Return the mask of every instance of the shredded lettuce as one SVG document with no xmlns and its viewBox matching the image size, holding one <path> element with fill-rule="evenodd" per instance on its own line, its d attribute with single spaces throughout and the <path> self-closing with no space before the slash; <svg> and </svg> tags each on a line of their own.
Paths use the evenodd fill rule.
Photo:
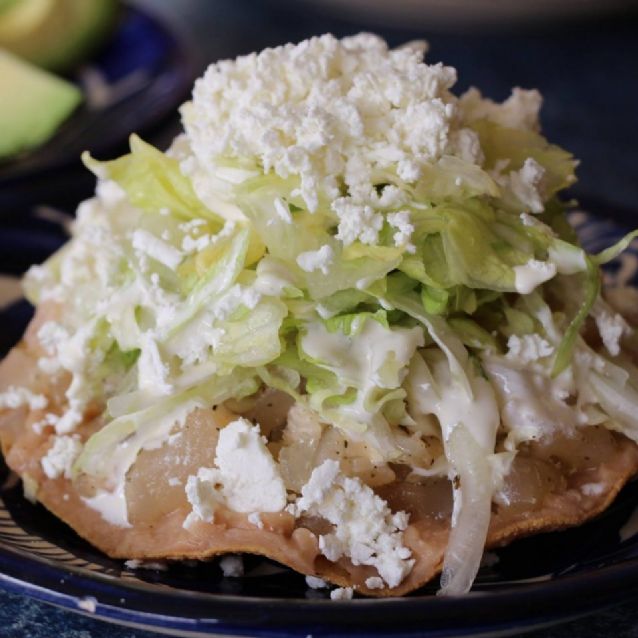
<svg viewBox="0 0 638 638">
<path fill-rule="evenodd" d="M 287 313 L 287 308 L 282 302 L 275 298 L 266 298 L 251 311 L 247 311 L 236 320 L 230 320 L 225 323 L 224 331 L 213 350 L 212 359 L 221 362 L 234 366 L 257 367 L 270 362 L 278 357 L 282 350 L 279 332 L 282 321 Z"/>
<path fill-rule="evenodd" d="M 554 363 L 552 374 L 557 376 L 570 364 L 575 343 L 582 326 L 589 314 L 600 292 L 600 274 L 594 262 L 591 258 L 587 258 L 587 271 L 583 286 L 583 296 L 581 304 L 577 312 L 569 324 L 566 330 L 562 341 L 557 351 Z"/>
<path fill-rule="evenodd" d="M 173 335 L 198 313 L 205 305 L 215 299 L 219 300 L 222 295 L 227 292 L 237 279 L 244 265 L 248 248 L 248 231 L 242 230 L 235 235 L 224 252 L 219 257 L 206 274 L 197 281 L 177 310 L 167 329 L 168 335 Z"/>
<path fill-rule="evenodd" d="M 488 168 L 493 168 L 499 160 L 508 160 L 506 171 L 519 170 L 528 158 L 534 158 L 545 170 L 543 181 L 546 199 L 548 199 L 559 191 L 571 185 L 575 180 L 574 173 L 578 163 L 570 153 L 553 144 L 548 143 L 544 137 L 533 130 L 509 128 L 485 119 L 474 122 L 471 126 L 478 133 L 485 156 L 485 163 Z"/>
<path fill-rule="evenodd" d="M 312 212 L 302 196 L 299 176 L 277 174 L 254 162 L 221 157 L 208 185 L 214 192 L 210 197 L 174 153 L 163 153 L 132 135 L 129 155 L 102 163 L 85 154 L 84 163 L 101 179 L 101 194 L 81 207 L 73 241 L 26 279 L 25 287 L 32 301 L 51 299 L 69 308 L 63 329 L 48 326 L 58 357 L 70 375 L 76 409 L 86 408 L 88 395 L 105 405 L 103 428 L 89 438 L 73 469 L 75 478 L 89 474 L 100 488 L 115 490 L 140 450 L 159 444 L 197 408 L 254 394 L 265 386 L 283 391 L 360 447 L 371 464 L 403 463 L 424 476 L 448 476 L 455 486 L 452 530 L 443 568 L 442 593 L 465 593 L 477 573 L 490 518 L 490 502 L 520 443 L 537 435 L 552 418 L 567 431 L 582 423 L 606 425 L 638 441 L 638 372 L 620 357 L 612 362 L 583 342 L 584 327 L 602 293 L 599 266 L 617 257 L 638 234 L 637 230 L 595 256 L 586 255 L 568 225 L 557 193 L 574 182 L 575 159 L 528 127 L 513 129 L 481 118 L 465 129 L 480 142 L 480 161 L 449 153 L 419 165 L 419 179 L 403 180 L 394 160 L 380 159 L 367 210 L 338 208 L 334 200 L 354 196 L 342 179 L 331 182 L 334 197 L 320 190 Z M 429 470 L 414 464 L 414 452 L 427 436 L 438 440 L 443 452 Z M 525 193 L 513 186 L 529 160 L 542 177 L 525 185 L 540 202 L 525 202 Z M 363 231 L 373 217 L 378 240 L 339 240 L 341 224 Z M 495 454 L 498 427 L 508 432 L 500 453 Z M 230 223 L 224 216 L 228 206 L 235 207 L 237 218 Z M 512 387 L 523 396 L 520 405 L 507 394 Z M 550 392 L 551 415 L 541 403 Z M 533 282 L 521 285 L 521 271 Z"/>
<path fill-rule="evenodd" d="M 130 140 L 131 153 L 112 161 L 100 162 L 92 158 L 88 152 L 83 153 L 83 160 L 86 166 L 99 177 L 113 180 L 125 191 L 131 203 L 149 212 L 158 213 L 165 210 L 183 219 L 205 219 L 211 223 L 217 224 L 217 231 L 222 227 L 221 218 L 205 206 L 196 195 L 189 179 L 182 174 L 177 160 L 168 156 L 142 140 L 136 135 L 131 135 Z"/>
<path fill-rule="evenodd" d="M 473 393 L 467 374 L 468 353 L 463 344 L 446 322 L 440 317 L 433 315 L 428 315 L 423 309 L 416 295 L 412 293 L 399 293 L 389 289 L 386 298 L 390 304 L 423 324 L 431 338 L 445 354 L 448 360 L 453 377 L 468 397 L 472 397 Z"/>
<path fill-rule="evenodd" d="M 361 332 L 365 325 L 365 321 L 372 320 L 376 321 L 389 330 L 387 311 L 380 309 L 373 313 L 369 312 L 351 313 L 339 315 L 325 320 L 326 327 L 330 333 L 339 332 L 348 336 L 355 336 Z"/>
<path fill-rule="evenodd" d="M 619 256 L 622 252 L 628 248 L 631 243 L 638 235 L 638 229 L 627 234 L 620 240 L 617 243 L 610 247 L 593 256 L 592 259 L 596 264 L 601 265 L 608 263 Z"/>
</svg>

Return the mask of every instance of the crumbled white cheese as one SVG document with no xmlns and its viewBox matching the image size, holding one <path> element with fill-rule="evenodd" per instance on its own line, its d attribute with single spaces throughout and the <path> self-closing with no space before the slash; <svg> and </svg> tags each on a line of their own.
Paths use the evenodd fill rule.
<svg viewBox="0 0 638 638">
<path fill-rule="evenodd" d="M 305 576 L 306 585 L 313 589 L 324 589 L 329 587 L 329 585 L 326 581 L 321 578 L 310 575 Z"/>
<path fill-rule="evenodd" d="M 551 355 L 554 351 L 554 347 L 541 336 L 535 333 L 533 334 L 526 334 L 521 336 L 515 335 L 511 335 L 508 340 L 508 350 L 506 357 L 510 360 L 524 366 L 541 358 Z"/>
<path fill-rule="evenodd" d="M 178 227 L 181 232 L 188 233 L 202 226 L 206 225 L 206 220 L 201 218 L 194 218 L 188 221 L 180 223 Z"/>
<path fill-rule="evenodd" d="M 219 232 L 215 234 L 204 233 L 196 237 L 191 236 L 189 232 L 196 231 L 207 223 L 203 220 L 197 218 L 188 222 L 182 223 L 179 227 L 187 233 L 182 240 L 181 248 L 184 254 L 189 255 L 200 252 L 209 247 L 217 244 L 222 240 L 229 237 L 234 233 L 236 226 L 236 222 L 232 220 L 227 221 Z M 199 222 L 194 225 L 193 222 Z"/>
<path fill-rule="evenodd" d="M 71 467 L 81 452 L 83 446 L 77 437 L 69 436 L 55 436 L 53 444 L 49 449 L 47 453 L 41 460 L 42 468 L 48 478 L 55 479 L 61 476 L 68 479 L 71 478 Z"/>
<path fill-rule="evenodd" d="M 371 206 L 351 202 L 349 198 L 339 198 L 332 203 L 332 208 L 339 218 L 338 232 L 336 238 L 343 242 L 346 246 L 358 240 L 362 243 L 372 245 L 377 244 L 379 233 L 383 225 L 383 216 L 379 213 L 375 212 Z"/>
<path fill-rule="evenodd" d="M 90 345 L 96 335 L 99 320 L 91 319 L 71 333 L 64 327 L 53 322 L 47 322 L 40 328 L 38 336 L 44 339 L 46 351 L 53 356 L 40 358 L 37 363 L 41 370 L 54 373 L 62 368 L 70 372 L 72 376 L 71 381 L 65 393 L 67 401 L 66 411 L 60 416 L 51 414 L 46 416 L 46 424 L 54 425 L 58 434 L 68 434 L 82 421 L 84 411 L 89 402 L 95 398 L 95 388 L 91 380 L 91 373 L 96 370 L 103 360 L 105 353 L 101 348 Z"/>
<path fill-rule="evenodd" d="M 198 520 L 206 522 L 213 522 L 215 511 L 219 505 L 223 504 L 222 496 L 219 492 L 217 483 L 219 474 L 218 470 L 211 468 L 199 468 L 197 475 L 189 476 L 185 487 L 185 491 L 188 501 L 192 507 L 192 511 L 186 519 L 183 525 L 184 529 L 189 529 L 194 522 Z"/>
<path fill-rule="evenodd" d="M 173 389 L 172 385 L 168 382 L 169 372 L 169 367 L 162 359 L 157 342 L 152 333 L 149 331 L 144 333 L 140 337 L 140 354 L 137 361 L 138 383 L 139 388 L 160 395 L 167 395 L 171 393 Z"/>
<path fill-rule="evenodd" d="M 450 137 L 450 150 L 462 160 L 471 164 L 482 165 L 485 159 L 478 134 L 473 130 L 469 128 L 463 128 L 456 131 L 451 132 Z"/>
<path fill-rule="evenodd" d="M 529 294 L 539 285 L 553 278 L 557 272 L 557 268 L 554 263 L 547 261 L 545 262 L 534 259 L 530 259 L 527 263 L 513 268 L 515 275 L 515 287 L 517 292 L 521 294 Z"/>
<path fill-rule="evenodd" d="M 584 495 L 589 496 L 597 496 L 602 494 L 605 492 L 606 488 L 605 484 L 597 483 L 588 483 L 581 486 L 580 490 Z"/>
<path fill-rule="evenodd" d="M 258 426 L 254 426 L 245 419 L 241 418 L 228 424 L 221 430 L 216 450 L 215 468 L 200 468 L 196 476 L 189 476 L 186 487 L 187 498 L 192 507 L 195 520 L 213 521 L 215 511 L 221 503 L 234 511 L 248 513 L 281 511 L 286 505 L 286 489 L 275 461 L 266 446 Z M 186 524 L 191 525 L 194 518 L 188 518 Z"/>
<path fill-rule="evenodd" d="M 248 522 L 255 526 L 259 529 L 263 529 L 264 525 L 263 521 L 259 512 L 253 512 L 248 515 Z"/>
<path fill-rule="evenodd" d="M 509 177 L 509 185 L 512 192 L 517 199 L 533 213 L 541 213 L 544 209 L 544 200 L 541 188 L 541 185 L 545 170 L 537 161 L 532 158 L 527 158 L 520 170 L 510 172 Z"/>
<path fill-rule="evenodd" d="M 32 426 L 33 431 L 39 434 L 41 434 L 45 427 L 50 426 L 56 426 L 60 419 L 60 417 L 53 413 L 46 413 L 42 419 L 33 423 Z"/>
<path fill-rule="evenodd" d="M 230 508 L 239 512 L 274 512 L 282 510 L 286 504 L 286 491 L 276 463 L 265 444 L 265 439 L 261 436 L 259 428 L 242 417 L 225 426 L 220 433 L 215 461 L 221 475 L 225 500 Z"/>
<path fill-rule="evenodd" d="M 59 372 L 61 367 L 59 360 L 55 357 L 40 357 L 37 362 L 38 368 L 47 375 L 52 376 Z"/>
<path fill-rule="evenodd" d="M 138 229 L 133 232 L 132 243 L 134 249 L 143 253 L 161 263 L 171 270 L 175 270 L 183 258 L 183 254 L 178 249 L 147 231 L 142 229 Z"/>
<path fill-rule="evenodd" d="M 261 298 L 261 294 L 253 287 L 247 287 L 240 284 L 235 284 L 212 304 L 208 309 L 216 321 L 224 321 L 236 310 L 242 305 L 249 309 L 255 309 Z"/>
<path fill-rule="evenodd" d="M 43 323 L 38 330 L 37 335 L 39 343 L 48 354 L 53 355 L 57 353 L 58 349 L 65 341 L 69 339 L 69 331 L 57 322 L 49 320 Z"/>
<path fill-rule="evenodd" d="M 82 497 L 82 501 L 89 507 L 100 513 L 103 519 L 114 526 L 126 528 L 132 527 L 128 520 L 127 505 L 125 495 L 125 481 L 121 480 L 115 490 L 111 492 L 103 490 L 99 490 L 93 497 Z"/>
<path fill-rule="evenodd" d="M 370 577 L 366 579 L 365 584 L 368 589 L 383 589 L 385 586 L 383 579 L 379 577 Z"/>
<path fill-rule="evenodd" d="M 319 549 L 325 557 L 334 562 L 343 556 L 348 557 L 354 565 L 369 565 L 376 568 L 381 578 L 391 587 L 396 587 L 410 571 L 414 563 L 409 549 L 403 545 L 403 531 L 407 526 L 407 516 L 404 512 L 392 513 L 386 502 L 358 479 L 346 477 L 342 474 L 336 461 L 328 460 L 315 469 L 295 504 L 296 513 L 322 517 L 334 525 L 333 531 L 319 537 Z"/>
<path fill-rule="evenodd" d="M 622 316 L 604 309 L 595 313 L 595 319 L 598 330 L 604 345 L 611 356 L 616 356 L 620 354 L 620 339 L 625 335 L 630 333 L 630 328 Z"/>
<path fill-rule="evenodd" d="M 177 477 L 170 477 L 168 480 L 168 485 L 172 487 L 178 486 L 182 484 L 182 480 Z M 170 446 L 170 442 L 169 440 L 169 444 Z"/>
<path fill-rule="evenodd" d="M 300 253 L 297 257 L 296 261 L 300 268 L 307 272 L 311 272 L 319 270 L 325 275 L 329 273 L 329 268 L 333 261 L 334 253 L 332 247 L 326 244 L 317 250 Z"/>
<path fill-rule="evenodd" d="M 225 577 L 231 577 L 235 578 L 243 576 L 244 572 L 244 567 L 242 558 L 240 556 L 230 555 L 225 555 L 220 560 L 220 567 Z"/>
<path fill-rule="evenodd" d="M 84 401 L 78 401 L 76 406 L 71 401 L 66 411 L 62 416 L 53 418 L 52 422 L 58 434 L 67 434 L 71 432 L 82 422 L 83 416 L 82 409 L 84 405 Z"/>
<path fill-rule="evenodd" d="M 397 230 L 392 237 L 396 246 L 405 246 L 408 252 L 414 253 L 416 247 L 410 243 L 411 236 L 415 229 L 413 224 L 411 223 L 409 211 L 400 211 L 398 212 L 388 214 L 387 219 L 389 224 Z"/>
<path fill-rule="evenodd" d="M 91 613 L 95 613 L 97 608 L 97 602 L 98 602 L 96 598 L 91 596 L 86 596 L 78 600 L 77 604 L 78 608 L 84 611 Z"/>
<path fill-rule="evenodd" d="M 339 588 L 335 589 L 330 592 L 330 596 L 331 600 L 348 600 L 352 599 L 353 595 L 353 587 L 346 587 L 344 588 Z"/>
<path fill-rule="evenodd" d="M 187 235 L 183 238 L 181 247 L 183 252 L 189 255 L 203 251 L 213 243 L 214 236 L 207 233 L 196 238 Z"/>
<path fill-rule="evenodd" d="M 538 225 L 539 224 L 538 220 L 528 213 L 524 212 L 520 214 L 520 218 L 523 225 L 529 227 L 533 227 Z"/>
<path fill-rule="evenodd" d="M 126 192 L 114 181 L 107 179 L 99 179 L 96 186 L 96 194 L 100 201 L 106 206 L 114 206 L 123 202 L 126 198 Z"/>
<path fill-rule="evenodd" d="M 31 410 L 41 410 L 47 408 L 48 400 L 44 395 L 36 394 L 24 387 L 9 386 L 6 391 L 0 394 L 0 409 L 16 409 L 20 407 L 27 406 Z"/>
<path fill-rule="evenodd" d="M 255 165 L 285 178 L 295 174 L 300 180 L 299 191 L 309 210 L 315 212 L 322 194 L 332 200 L 339 195 L 338 175 L 342 175 L 353 204 L 366 204 L 371 199 L 377 170 L 395 166 L 400 178 L 409 182 L 418 179 L 422 165 L 441 156 L 448 146 L 448 134 L 454 117 L 454 100 L 448 90 L 456 80 L 456 70 L 440 65 L 427 65 L 422 62 L 423 51 L 410 47 L 389 51 L 385 42 L 376 36 L 362 34 L 341 40 L 328 35 L 213 64 L 195 84 L 192 101 L 182 107 L 183 122 L 192 149 L 200 165 L 211 175 L 216 175 L 218 157 L 240 157 L 244 162 L 252 158 Z"/>
</svg>

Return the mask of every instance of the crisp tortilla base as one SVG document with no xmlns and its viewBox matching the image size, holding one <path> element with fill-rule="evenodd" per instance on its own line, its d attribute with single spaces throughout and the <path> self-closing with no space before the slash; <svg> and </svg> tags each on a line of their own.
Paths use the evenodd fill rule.
<svg viewBox="0 0 638 638">
<path fill-rule="evenodd" d="M 70 481 L 63 478 L 52 480 L 44 475 L 39 461 L 49 448 L 48 434 L 36 434 L 29 424 L 39 417 L 22 408 L 4 412 L 0 418 L 0 442 L 7 465 L 22 477 L 28 476 L 39 484 L 37 498 L 44 506 L 74 529 L 79 535 L 111 557 L 125 559 L 205 559 L 229 552 L 242 552 L 263 555 L 302 573 L 316 575 L 341 586 L 356 586 L 358 592 L 372 596 L 398 596 L 415 590 L 435 577 L 441 570 L 449 532 L 449 520 L 425 517 L 410 524 L 404 535 L 404 542 L 412 551 L 416 562 L 409 576 L 396 588 L 371 590 L 362 585 L 367 577 L 378 575 L 371 567 L 354 566 L 344 559 L 335 565 L 319 555 L 317 537 L 308 529 L 296 528 L 293 517 L 284 513 L 264 516 L 264 529 L 259 529 L 250 523 L 245 516 L 229 513 L 215 523 L 198 522 L 187 531 L 181 526 L 188 511 L 175 510 L 154 524 L 123 528 L 109 524 L 99 514 L 85 504 Z M 487 541 L 487 548 L 502 546 L 524 536 L 579 525 L 600 513 L 610 504 L 627 481 L 638 472 L 638 446 L 620 434 L 613 434 L 618 443 L 613 453 L 596 468 L 566 476 L 567 489 L 559 494 L 549 493 L 536 509 L 514 514 L 502 508 L 493 514 Z M 38 385 L 33 344 L 23 343 L 12 351 L 0 367 L 0 385 Z M 600 493 L 594 495 L 581 489 L 584 484 L 601 485 Z M 9 373 L 19 369 L 21 378 Z"/>
</svg>

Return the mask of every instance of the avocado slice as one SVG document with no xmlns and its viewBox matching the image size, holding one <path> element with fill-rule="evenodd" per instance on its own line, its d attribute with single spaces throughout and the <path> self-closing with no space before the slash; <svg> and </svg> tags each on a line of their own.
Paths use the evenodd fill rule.
<svg viewBox="0 0 638 638">
<path fill-rule="evenodd" d="M 0 14 L 6 10 L 17 4 L 20 0 L 0 0 Z"/>
<path fill-rule="evenodd" d="M 22 0 L 16 3 L 9 0 L 0 0 L 0 46 L 37 65 L 50 70 L 59 71 L 68 70 L 88 56 L 94 48 L 100 44 L 111 31 L 115 23 L 119 8 L 119 0 Z"/>
<path fill-rule="evenodd" d="M 52 137 L 63 121 L 67 119 L 82 100 L 82 93 L 76 86 L 22 60 L 8 52 L 0 49 L 0 126 L 0 159 L 7 158 L 20 152 L 40 145 Z"/>
</svg>

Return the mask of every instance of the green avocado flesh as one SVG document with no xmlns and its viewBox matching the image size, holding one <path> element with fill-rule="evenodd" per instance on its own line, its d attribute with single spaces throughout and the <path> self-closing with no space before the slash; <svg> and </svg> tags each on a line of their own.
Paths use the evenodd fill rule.
<svg viewBox="0 0 638 638">
<path fill-rule="evenodd" d="M 3 12 L 10 9 L 12 7 L 16 5 L 19 1 L 20 0 L 0 0 L 0 19 Z"/>
<path fill-rule="evenodd" d="M 0 126 L 0 158 L 5 158 L 42 144 L 52 137 L 63 121 L 67 119 L 82 100 L 82 93 L 76 86 L 62 79 L 52 75 L 0 49 Z"/>
<path fill-rule="evenodd" d="M 66 71 L 87 57 L 104 39 L 112 31 L 119 6 L 118 0 L 22 0 L 18 2 L 11 0 L 0 0 L 0 46 L 38 66 L 55 71 Z"/>
</svg>

